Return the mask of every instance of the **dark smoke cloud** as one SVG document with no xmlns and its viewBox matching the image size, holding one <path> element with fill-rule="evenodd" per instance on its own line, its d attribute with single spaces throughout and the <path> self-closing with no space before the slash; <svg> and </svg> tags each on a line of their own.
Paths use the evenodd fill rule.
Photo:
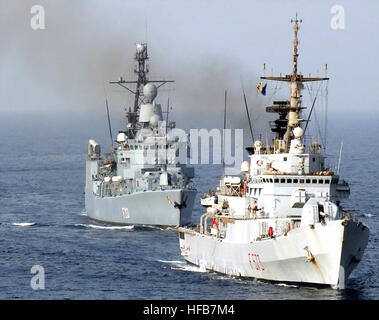
<svg viewBox="0 0 379 320">
<path fill-rule="evenodd" d="M 127 79 L 134 79 L 133 69 L 135 64 L 133 57 L 136 42 L 143 40 L 143 23 L 132 15 L 120 14 L 110 19 L 95 2 L 83 1 L 38 1 L 46 9 L 46 29 L 42 31 L 33 31 L 30 27 L 30 9 L 35 3 L 31 1 L 12 3 L 2 1 L 0 5 L 0 23 L 3 48 L 0 52 L 2 62 L 1 83 L 3 94 L 1 109 L 4 113 L 17 114 L 29 119 L 33 117 L 44 118 L 58 117 L 67 128 L 75 126 L 92 127 L 94 122 L 103 123 L 100 131 L 104 132 L 105 120 L 104 88 L 110 103 L 114 129 L 121 129 L 124 124 L 124 108 L 132 104 L 132 97 L 121 89 L 107 84 L 109 80 L 115 80 L 122 76 Z M 176 84 L 163 86 L 159 93 L 158 100 L 165 110 L 168 95 L 173 107 L 171 118 L 177 121 L 178 126 L 186 129 L 223 127 L 224 90 L 228 91 L 228 127 L 249 129 L 242 95 L 241 82 L 242 78 L 247 96 L 250 110 L 256 132 L 268 132 L 267 117 L 264 112 L 265 99 L 255 93 L 258 78 L 256 70 L 248 70 L 246 66 L 230 57 L 206 53 L 199 58 L 190 60 L 185 56 L 177 56 L 167 53 L 171 48 L 172 44 L 160 39 L 149 41 L 151 78 L 172 78 Z"/>
</svg>

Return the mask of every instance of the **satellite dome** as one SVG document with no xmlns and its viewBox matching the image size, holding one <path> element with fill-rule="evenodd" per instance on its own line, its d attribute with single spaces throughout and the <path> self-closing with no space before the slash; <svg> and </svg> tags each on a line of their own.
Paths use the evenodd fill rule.
<svg viewBox="0 0 379 320">
<path fill-rule="evenodd" d="M 259 148 L 263 146 L 262 142 L 258 140 L 257 139 L 254 143 L 254 147 L 257 148 Z"/>
<path fill-rule="evenodd" d="M 147 83 L 143 88 L 143 94 L 146 100 L 146 102 L 152 102 L 155 98 L 157 95 L 157 88 L 154 84 L 150 83 Z"/>
<path fill-rule="evenodd" d="M 119 143 L 124 143 L 126 141 L 126 137 L 125 133 L 121 132 L 117 135 L 116 141 Z"/>
<path fill-rule="evenodd" d="M 293 133 L 295 138 L 297 138 L 297 139 L 302 137 L 304 132 L 302 128 L 301 127 L 297 127 L 293 129 Z"/>
<path fill-rule="evenodd" d="M 159 118 L 160 117 L 156 114 L 155 114 L 151 116 L 150 119 L 150 126 L 154 127 L 154 128 L 158 126 Z"/>
</svg>

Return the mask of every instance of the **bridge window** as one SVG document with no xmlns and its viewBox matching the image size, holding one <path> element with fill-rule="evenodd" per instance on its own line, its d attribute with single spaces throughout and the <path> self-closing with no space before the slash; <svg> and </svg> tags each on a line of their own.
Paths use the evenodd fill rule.
<svg viewBox="0 0 379 320">
<path fill-rule="evenodd" d="M 300 183 L 304 184 L 302 183 L 304 183 L 304 179 L 300 179 Z"/>
<path fill-rule="evenodd" d="M 281 183 L 285 183 L 285 179 L 281 179 Z"/>
<path fill-rule="evenodd" d="M 287 179 L 287 183 L 292 183 L 292 179 Z"/>
<path fill-rule="evenodd" d="M 294 183 L 298 183 L 298 179 L 294 179 L 293 182 Z"/>
<path fill-rule="evenodd" d="M 275 178 L 277 179 L 274 179 L 274 183 L 279 183 L 279 179 Z"/>
<path fill-rule="evenodd" d="M 310 179 L 306 179 L 306 183 L 308 184 L 311 183 Z"/>
<path fill-rule="evenodd" d="M 317 183 L 317 179 L 312 179 L 312 183 L 315 184 Z"/>
</svg>

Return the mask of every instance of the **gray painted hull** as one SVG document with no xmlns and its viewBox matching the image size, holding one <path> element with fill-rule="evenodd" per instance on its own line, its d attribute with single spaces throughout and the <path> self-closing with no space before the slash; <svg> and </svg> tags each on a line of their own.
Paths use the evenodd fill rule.
<svg viewBox="0 0 379 320">
<path fill-rule="evenodd" d="M 100 222 L 117 224 L 138 225 L 148 225 L 171 226 L 187 225 L 191 223 L 192 211 L 196 194 L 196 190 L 187 190 L 175 189 L 173 190 L 162 190 L 138 192 L 132 194 L 113 197 L 96 197 L 91 191 L 86 193 L 86 213 L 89 218 Z M 181 208 L 175 207 L 174 202 L 181 204 L 185 198 L 186 206 Z"/>
</svg>

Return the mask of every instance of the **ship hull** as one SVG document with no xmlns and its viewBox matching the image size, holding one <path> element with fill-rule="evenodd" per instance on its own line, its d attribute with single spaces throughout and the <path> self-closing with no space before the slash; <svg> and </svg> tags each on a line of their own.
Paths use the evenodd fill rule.
<svg viewBox="0 0 379 320">
<path fill-rule="evenodd" d="M 323 285 L 329 285 L 335 288 L 345 288 L 348 277 L 361 259 L 368 241 L 368 228 L 351 220 L 337 220 L 328 223 L 326 226 L 319 223 L 312 228 L 308 227 L 293 229 L 285 235 L 274 238 L 247 243 L 229 242 L 225 239 L 219 239 L 213 236 L 201 234 L 185 228 L 180 228 L 180 246 L 182 255 L 186 261 L 206 269 L 229 275 L 290 283 L 304 283 Z"/>
<path fill-rule="evenodd" d="M 192 212 L 194 201 L 196 194 L 196 190 L 184 190 L 177 189 L 173 190 L 162 190 L 139 192 L 131 194 L 112 197 L 97 197 L 90 192 L 86 193 L 86 210 L 87 216 L 91 219 L 99 222 L 126 225 L 143 225 L 172 226 L 187 225 L 191 223 Z M 185 206 L 176 206 L 175 202 L 180 205 L 185 199 Z"/>
</svg>

